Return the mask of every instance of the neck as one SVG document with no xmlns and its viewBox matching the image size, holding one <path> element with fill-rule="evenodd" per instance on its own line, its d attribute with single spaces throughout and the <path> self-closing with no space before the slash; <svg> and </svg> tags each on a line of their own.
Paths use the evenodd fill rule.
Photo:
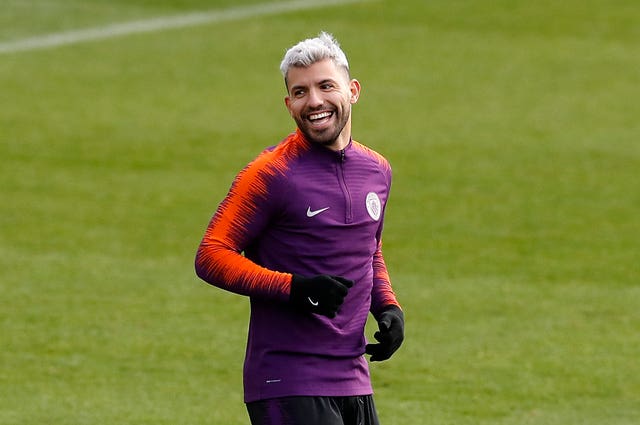
<svg viewBox="0 0 640 425">
<path fill-rule="evenodd" d="M 329 145 L 326 145 L 327 148 L 333 151 L 339 152 L 347 147 L 350 141 L 350 137 L 344 140 L 338 139 L 333 143 Z"/>
<path fill-rule="evenodd" d="M 332 143 L 325 145 L 328 149 L 338 152 L 342 150 L 347 147 L 351 140 L 351 123 L 349 118 L 349 120 L 341 132 L 338 136 Z"/>
</svg>

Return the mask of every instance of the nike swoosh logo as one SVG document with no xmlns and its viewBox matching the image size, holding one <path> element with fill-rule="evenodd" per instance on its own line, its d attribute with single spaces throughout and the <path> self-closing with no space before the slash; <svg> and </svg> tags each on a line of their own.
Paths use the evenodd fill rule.
<svg viewBox="0 0 640 425">
<path fill-rule="evenodd" d="M 315 307 L 317 307 L 319 305 L 319 301 L 315 301 L 310 297 L 308 297 L 308 301 L 311 302 L 309 303 Z"/>
<path fill-rule="evenodd" d="M 315 210 L 311 210 L 311 209 L 309 206 L 306 213 L 307 217 L 313 217 L 329 209 L 331 207 L 326 207 L 321 209 Z"/>
</svg>

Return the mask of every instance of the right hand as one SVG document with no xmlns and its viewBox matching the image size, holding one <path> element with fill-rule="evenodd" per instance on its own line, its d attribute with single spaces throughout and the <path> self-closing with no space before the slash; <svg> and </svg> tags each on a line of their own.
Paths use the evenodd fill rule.
<svg viewBox="0 0 640 425">
<path fill-rule="evenodd" d="M 342 277 L 325 275 L 319 275 L 312 277 L 305 277 L 294 274 L 291 283 L 290 302 L 302 309 L 314 313 L 323 315 L 331 318 L 335 317 L 339 308 L 342 304 L 349 290 L 354 285 L 353 281 Z"/>
</svg>

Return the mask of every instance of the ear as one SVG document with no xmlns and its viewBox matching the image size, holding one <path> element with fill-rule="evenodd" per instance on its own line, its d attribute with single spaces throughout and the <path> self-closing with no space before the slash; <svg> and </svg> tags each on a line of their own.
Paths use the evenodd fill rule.
<svg viewBox="0 0 640 425">
<path fill-rule="evenodd" d="M 357 103 L 358 100 L 360 95 L 361 90 L 361 86 L 358 80 L 354 79 L 352 79 L 349 84 L 349 87 L 351 95 L 350 99 L 350 103 L 353 104 Z"/>
<path fill-rule="evenodd" d="M 291 110 L 290 103 L 291 105 L 291 100 L 290 96 L 286 96 L 285 98 L 284 96 L 284 102 L 286 106 L 286 107 L 290 114 L 291 114 Z"/>
</svg>

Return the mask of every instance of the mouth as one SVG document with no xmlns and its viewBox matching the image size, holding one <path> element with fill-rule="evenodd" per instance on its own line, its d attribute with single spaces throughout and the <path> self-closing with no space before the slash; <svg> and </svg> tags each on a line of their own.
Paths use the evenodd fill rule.
<svg viewBox="0 0 640 425">
<path fill-rule="evenodd" d="M 307 119 L 311 124 L 315 126 L 317 125 L 321 125 L 329 121 L 334 114 L 332 111 L 320 111 L 322 112 L 318 112 L 312 113 L 307 115 Z"/>
</svg>

